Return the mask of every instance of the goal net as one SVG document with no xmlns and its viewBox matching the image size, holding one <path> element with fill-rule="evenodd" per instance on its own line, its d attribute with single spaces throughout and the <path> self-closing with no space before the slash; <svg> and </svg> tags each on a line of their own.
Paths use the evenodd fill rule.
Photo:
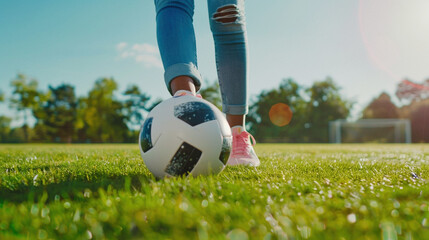
<svg viewBox="0 0 429 240">
<path fill-rule="evenodd" d="M 331 143 L 363 143 L 367 142 L 382 143 L 411 143 L 411 127 L 409 119 L 361 119 L 354 122 L 349 122 L 343 119 L 342 119 L 329 122 L 329 137 Z"/>
</svg>

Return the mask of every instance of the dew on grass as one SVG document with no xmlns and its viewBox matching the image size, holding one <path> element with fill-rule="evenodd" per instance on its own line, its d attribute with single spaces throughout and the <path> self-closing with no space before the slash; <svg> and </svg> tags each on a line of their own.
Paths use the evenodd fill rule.
<svg viewBox="0 0 429 240">
<path fill-rule="evenodd" d="M 96 210 L 95 209 L 91 207 L 91 208 L 88 209 L 88 212 L 91 214 L 95 214 L 96 212 Z"/>
<path fill-rule="evenodd" d="M 39 212 L 38 205 L 37 204 L 33 204 L 31 208 L 31 211 L 30 211 L 32 215 L 36 216 L 37 214 L 38 216 L 38 210 Z"/>
<path fill-rule="evenodd" d="M 395 209 L 391 211 L 391 216 L 394 217 L 398 217 L 399 215 L 399 211 Z"/>
<path fill-rule="evenodd" d="M 353 213 L 349 214 L 348 213 L 347 218 L 348 222 L 353 223 L 355 223 L 357 219 L 355 214 Z"/>
<path fill-rule="evenodd" d="M 365 214 L 366 212 L 367 214 L 368 210 L 366 206 L 367 205 L 361 205 L 359 209 L 360 212 Z"/>
<path fill-rule="evenodd" d="M 86 239 L 92 239 L 93 236 L 92 235 L 91 231 L 87 230 L 86 233 L 86 237 L 85 235 Z"/>
<path fill-rule="evenodd" d="M 208 199 L 210 202 L 214 202 L 214 196 L 212 192 L 211 192 L 208 198 Z"/>
<path fill-rule="evenodd" d="M 307 226 L 301 226 L 303 227 L 298 227 L 298 229 L 300 233 L 302 238 L 304 239 L 308 239 L 311 235 L 311 228 Z"/>
<path fill-rule="evenodd" d="M 204 199 L 201 204 L 203 206 L 201 207 L 205 207 L 204 208 L 208 206 L 208 201 Z"/>
<path fill-rule="evenodd" d="M 320 206 L 316 208 L 316 212 L 320 215 L 324 213 L 324 208 L 321 206 Z"/>
<path fill-rule="evenodd" d="M 208 226 L 208 222 L 203 219 L 200 221 L 201 226 L 205 227 Z"/>
<path fill-rule="evenodd" d="M 381 223 L 380 226 L 382 230 L 382 233 L 383 239 L 397 239 L 397 233 L 393 223 L 389 222 L 383 222 L 385 223 Z"/>
<path fill-rule="evenodd" d="M 394 200 L 393 205 L 393 207 L 397 209 L 398 208 L 400 207 L 400 203 L 396 200 Z"/>
<path fill-rule="evenodd" d="M 98 218 L 100 221 L 104 222 L 108 221 L 109 217 L 109 214 L 107 212 L 103 211 L 99 213 Z"/>
<path fill-rule="evenodd" d="M 188 209 L 188 204 L 186 202 L 182 202 L 179 204 L 179 208 L 183 211 L 187 211 Z"/>
<path fill-rule="evenodd" d="M 370 206 L 373 208 L 378 208 L 378 205 L 377 201 L 373 200 L 370 201 Z"/>
<path fill-rule="evenodd" d="M 47 217 L 50 211 L 49 208 L 45 207 L 43 209 L 42 207 L 41 214 L 42 219 L 43 218 Z"/>
<path fill-rule="evenodd" d="M 428 228 L 429 228 L 429 222 L 428 218 L 423 218 L 422 222 L 421 223 L 423 227 Z"/>
<path fill-rule="evenodd" d="M 66 208 L 67 209 L 71 207 L 71 203 L 67 201 L 63 204 L 64 208 Z"/>
<path fill-rule="evenodd" d="M 90 189 L 89 190 L 88 188 L 84 190 L 84 197 L 86 198 L 90 198 L 92 193 Z"/>
<path fill-rule="evenodd" d="M 38 177 L 38 174 L 36 174 L 33 178 L 33 185 L 37 186 L 37 181 L 36 181 Z"/>
<path fill-rule="evenodd" d="M 46 239 L 48 237 L 48 233 L 43 229 L 39 229 L 38 234 L 38 239 Z"/>
<path fill-rule="evenodd" d="M 80 211 L 81 210 L 77 209 L 74 215 L 73 220 L 74 222 L 78 222 L 80 219 Z"/>
<path fill-rule="evenodd" d="M 226 235 L 227 239 L 234 240 L 245 240 L 249 239 L 248 235 L 244 230 L 236 228 L 232 230 Z"/>
</svg>

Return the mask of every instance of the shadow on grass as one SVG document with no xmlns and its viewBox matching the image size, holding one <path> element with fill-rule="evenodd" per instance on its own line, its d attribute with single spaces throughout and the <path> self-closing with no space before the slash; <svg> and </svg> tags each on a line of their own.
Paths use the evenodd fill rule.
<svg viewBox="0 0 429 240">
<path fill-rule="evenodd" d="M 0 189 L 0 204 L 6 202 L 21 202 L 28 201 L 33 202 L 44 201 L 48 202 L 53 201 L 59 198 L 64 199 L 70 199 L 74 200 L 85 199 L 85 194 L 91 194 L 91 198 L 97 198 L 99 189 L 108 190 L 118 190 L 131 192 L 132 191 L 139 191 L 143 185 L 151 184 L 149 182 L 158 181 L 154 178 L 146 175 L 129 175 L 125 176 L 101 176 L 96 179 L 98 180 L 90 181 L 86 181 L 81 179 L 71 180 L 69 181 L 38 186 L 21 186 L 18 190 Z"/>
</svg>

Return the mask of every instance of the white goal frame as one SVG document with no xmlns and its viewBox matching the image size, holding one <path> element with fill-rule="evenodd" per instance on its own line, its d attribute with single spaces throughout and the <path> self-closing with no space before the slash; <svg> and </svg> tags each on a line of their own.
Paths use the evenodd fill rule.
<svg viewBox="0 0 429 240">
<path fill-rule="evenodd" d="M 331 143 L 342 143 L 342 129 L 348 127 L 368 128 L 372 128 L 393 127 L 394 129 L 394 135 L 395 143 L 400 143 L 402 138 L 405 140 L 401 142 L 411 143 L 411 127 L 410 120 L 406 119 L 362 119 L 352 122 L 350 122 L 344 119 L 340 119 L 329 122 L 329 138 Z M 401 131 L 402 128 L 404 131 Z M 404 134 L 400 133 L 404 132 Z"/>
</svg>

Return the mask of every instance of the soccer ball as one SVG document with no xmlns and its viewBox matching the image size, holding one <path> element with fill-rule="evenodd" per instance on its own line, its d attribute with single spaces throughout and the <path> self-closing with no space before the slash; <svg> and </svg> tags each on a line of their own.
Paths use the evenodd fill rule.
<svg viewBox="0 0 429 240">
<path fill-rule="evenodd" d="M 192 173 L 192 176 L 214 174 L 221 172 L 224 168 L 227 162 L 231 150 L 232 138 L 231 131 L 227 122 L 221 111 L 208 101 L 192 96 L 182 96 L 171 98 L 162 102 L 153 109 L 148 115 L 141 128 L 139 136 L 139 143 L 141 155 L 147 167 L 156 177 L 161 178 L 167 176 L 186 176 Z"/>
</svg>

